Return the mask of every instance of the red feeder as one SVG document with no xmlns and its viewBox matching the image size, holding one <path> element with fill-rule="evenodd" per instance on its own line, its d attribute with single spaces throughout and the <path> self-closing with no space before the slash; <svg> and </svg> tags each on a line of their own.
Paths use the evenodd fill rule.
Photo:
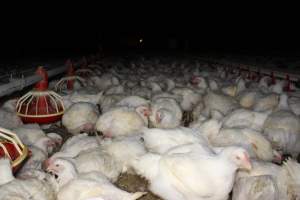
<svg viewBox="0 0 300 200">
<path fill-rule="evenodd" d="M 285 91 L 290 92 L 292 91 L 291 83 L 289 75 L 287 73 L 286 78 L 287 83 L 286 86 L 284 88 Z"/>
<path fill-rule="evenodd" d="M 75 70 L 73 64 L 71 60 L 67 60 L 67 61 L 66 65 L 68 66 L 67 75 L 69 77 L 74 76 L 75 74 Z M 72 90 L 74 85 L 74 80 L 67 80 L 67 89 Z"/>
<path fill-rule="evenodd" d="M 29 153 L 28 149 L 20 140 L 16 134 L 7 129 L 0 127 L 0 158 L 5 157 L 11 160 L 13 173 L 16 173 L 20 168 L 26 159 L 29 155 Z"/>
<path fill-rule="evenodd" d="M 67 75 L 68 76 L 64 77 L 57 82 L 55 86 L 55 90 L 57 91 L 61 91 L 64 87 L 65 82 L 67 86 L 68 91 L 69 90 L 73 90 L 75 81 L 75 80 L 79 81 L 83 86 L 85 84 L 85 80 L 84 79 L 80 77 L 75 75 L 75 71 L 74 66 L 71 60 L 67 60 L 66 65 L 68 66 Z"/>
<path fill-rule="evenodd" d="M 23 96 L 19 99 L 16 106 L 17 114 L 21 118 L 24 123 L 35 123 L 44 124 L 53 123 L 61 119 L 64 112 L 64 107 L 62 97 L 53 91 L 48 90 L 48 76 L 46 71 L 43 67 L 39 67 L 36 73 L 42 77 L 42 80 L 35 85 L 35 89 L 29 92 Z"/>
<path fill-rule="evenodd" d="M 272 85 L 276 84 L 276 79 L 274 75 L 274 72 L 271 72 L 271 77 L 272 79 L 271 84 L 274 84 Z"/>
</svg>

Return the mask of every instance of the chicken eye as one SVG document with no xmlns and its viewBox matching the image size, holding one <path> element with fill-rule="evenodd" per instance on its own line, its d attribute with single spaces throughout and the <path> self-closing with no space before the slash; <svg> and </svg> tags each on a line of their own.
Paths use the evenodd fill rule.
<svg viewBox="0 0 300 200">
<path fill-rule="evenodd" d="M 59 164 L 54 165 L 57 167 L 59 167 Z"/>
<path fill-rule="evenodd" d="M 236 156 L 236 159 L 238 160 L 242 159 L 238 156 Z"/>
</svg>

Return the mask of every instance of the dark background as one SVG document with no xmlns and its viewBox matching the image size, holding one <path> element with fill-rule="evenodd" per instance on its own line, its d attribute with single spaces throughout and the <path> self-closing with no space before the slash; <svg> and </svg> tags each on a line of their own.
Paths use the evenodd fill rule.
<svg viewBox="0 0 300 200">
<path fill-rule="evenodd" d="M 66 12 L 58 17 L 54 18 L 53 11 L 41 14 L 37 13 L 32 17 L 27 18 L 26 14 L 19 16 L 15 19 L 11 20 L 9 16 L 2 18 L 1 28 L 0 47 L 0 61 L 9 63 L 21 60 L 60 58 L 65 58 L 84 55 L 96 52 L 101 47 L 105 55 L 133 53 L 155 53 L 159 54 L 188 53 L 225 55 L 230 54 L 234 55 L 267 56 L 298 56 L 300 51 L 300 35 L 298 29 L 299 23 L 297 13 L 291 10 L 288 15 L 279 10 L 269 13 L 262 11 L 265 15 L 260 15 L 254 10 L 247 11 L 240 9 L 220 12 L 214 9 L 204 13 L 199 7 L 196 11 L 176 12 L 171 14 L 166 11 L 158 15 L 154 9 L 145 19 L 141 14 L 143 10 L 137 14 L 125 10 L 124 14 L 116 15 L 118 11 L 111 12 L 100 16 L 101 11 L 92 11 L 90 15 L 73 12 Z M 138 42 L 142 37 L 143 43 Z M 129 12 L 132 14 L 128 17 Z M 193 12 L 192 16 L 188 15 Z"/>
</svg>

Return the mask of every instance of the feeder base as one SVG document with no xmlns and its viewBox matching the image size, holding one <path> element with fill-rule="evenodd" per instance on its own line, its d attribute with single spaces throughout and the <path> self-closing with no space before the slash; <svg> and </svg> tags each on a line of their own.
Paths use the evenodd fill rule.
<svg viewBox="0 0 300 200">
<path fill-rule="evenodd" d="M 35 117 L 27 116 L 20 116 L 22 121 L 26 124 L 29 123 L 47 124 L 54 123 L 60 120 L 61 120 L 63 114 L 58 114 L 60 115 L 57 115 L 41 117 L 33 116 Z"/>
</svg>

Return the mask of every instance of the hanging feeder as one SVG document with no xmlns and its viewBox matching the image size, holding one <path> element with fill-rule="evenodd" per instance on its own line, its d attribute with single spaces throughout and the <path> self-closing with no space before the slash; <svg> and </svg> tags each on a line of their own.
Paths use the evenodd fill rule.
<svg viewBox="0 0 300 200">
<path fill-rule="evenodd" d="M 64 112 L 64 107 L 62 97 L 53 91 L 48 90 L 48 75 L 46 71 L 43 67 L 38 67 L 36 73 L 42 77 L 42 80 L 38 82 L 35 86 L 34 90 L 30 91 L 19 99 L 16 106 L 17 115 L 21 118 L 24 123 L 33 123 L 44 124 L 53 123 L 61 119 Z"/>
<path fill-rule="evenodd" d="M 67 75 L 68 76 L 64 77 L 57 82 L 55 86 L 55 91 L 61 91 L 64 87 L 66 83 L 66 88 L 69 90 L 73 90 L 75 81 L 79 81 L 81 85 L 85 85 L 85 81 L 84 79 L 80 77 L 75 75 L 75 71 L 74 66 L 71 60 L 67 60 L 66 64 L 68 67 L 67 71 Z"/>
<path fill-rule="evenodd" d="M 0 158 L 5 157 L 11 160 L 12 167 L 13 173 L 16 173 L 20 168 L 23 164 L 26 159 L 29 155 L 30 153 L 28 149 L 21 141 L 16 134 L 7 129 L 0 127 Z"/>
<path fill-rule="evenodd" d="M 85 78 L 89 78 L 91 76 L 95 75 L 95 72 L 91 69 L 88 67 L 88 61 L 86 57 L 83 57 L 80 62 L 81 63 L 80 65 L 80 69 L 78 69 L 76 70 L 76 74 L 80 76 L 81 77 Z"/>
</svg>

